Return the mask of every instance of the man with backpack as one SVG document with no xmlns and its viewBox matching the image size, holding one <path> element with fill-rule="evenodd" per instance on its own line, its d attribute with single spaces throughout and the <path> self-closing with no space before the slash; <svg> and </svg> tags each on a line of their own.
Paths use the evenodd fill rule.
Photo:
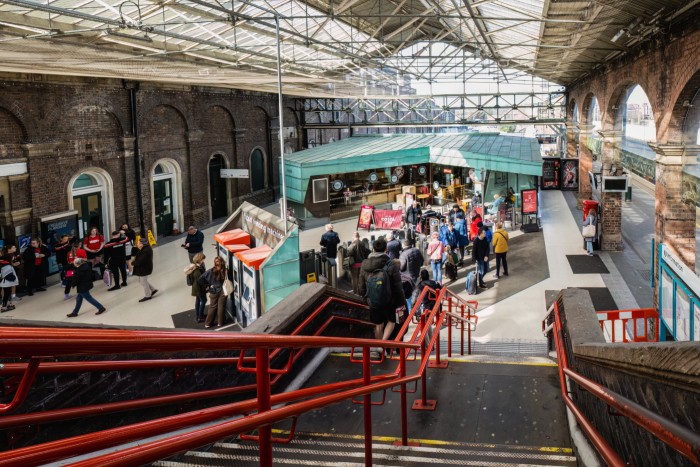
<svg viewBox="0 0 700 467">
<path fill-rule="evenodd" d="M 359 295 L 359 280 L 360 270 L 362 263 L 369 255 L 371 251 L 360 238 L 360 234 L 356 231 L 353 235 L 353 241 L 347 249 L 347 254 L 351 261 L 350 270 L 350 274 L 354 293 Z"/>
<path fill-rule="evenodd" d="M 379 237 L 374 243 L 372 253 L 362 263 L 360 270 L 359 293 L 366 298 L 370 309 L 370 319 L 375 325 L 375 339 L 388 339 L 394 329 L 396 317 L 396 309 L 406 305 L 399 268 L 396 261 L 390 260 L 386 252 L 387 242 L 383 237 Z"/>
</svg>

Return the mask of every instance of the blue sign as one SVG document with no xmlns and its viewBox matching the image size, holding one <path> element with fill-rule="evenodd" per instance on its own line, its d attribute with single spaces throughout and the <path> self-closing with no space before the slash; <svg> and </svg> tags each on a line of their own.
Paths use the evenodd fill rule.
<svg viewBox="0 0 700 467">
<path fill-rule="evenodd" d="M 29 246 L 32 238 L 31 234 L 26 234 L 28 235 L 22 235 L 18 237 L 18 245 L 20 254 L 24 252 Z"/>
</svg>

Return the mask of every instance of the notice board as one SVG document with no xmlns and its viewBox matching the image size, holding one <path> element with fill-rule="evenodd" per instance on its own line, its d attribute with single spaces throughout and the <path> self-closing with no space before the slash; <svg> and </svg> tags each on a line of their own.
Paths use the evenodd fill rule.
<svg viewBox="0 0 700 467">
<path fill-rule="evenodd" d="M 537 189 L 532 189 L 528 190 L 521 190 L 521 197 L 522 201 L 521 210 L 523 216 L 533 214 L 537 214 L 538 210 L 538 193 Z"/>
</svg>

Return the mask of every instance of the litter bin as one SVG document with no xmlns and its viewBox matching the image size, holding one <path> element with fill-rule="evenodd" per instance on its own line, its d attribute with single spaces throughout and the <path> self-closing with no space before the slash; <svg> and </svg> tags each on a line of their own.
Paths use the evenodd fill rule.
<svg viewBox="0 0 700 467">
<path fill-rule="evenodd" d="M 625 194 L 625 201 L 632 201 L 632 185 L 628 186 L 627 190 Z"/>
</svg>

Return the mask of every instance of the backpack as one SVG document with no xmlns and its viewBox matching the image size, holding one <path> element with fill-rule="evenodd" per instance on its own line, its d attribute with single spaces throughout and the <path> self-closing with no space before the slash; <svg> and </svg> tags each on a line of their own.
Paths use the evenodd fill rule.
<svg viewBox="0 0 700 467">
<path fill-rule="evenodd" d="M 476 295 L 477 291 L 477 277 L 475 271 L 470 271 L 467 275 L 465 283 L 466 285 L 466 291 L 468 295 Z"/>
<path fill-rule="evenodd" d="M 186 282 L 187 286 L 193 286 L 194 284 L 193 274 L 191 273 L 187 274 L 186 275 Z"/>
<path fill-rule="evenodd" d="M 388 260 L 381 269 L 374 269 L 367 277 L 367 291 L 366 295 L 369 301 L 370 306 L 375 309 L 383 309 L 389 307 L 392 302 L 392 295 L 388 271 L 388 267 L 392 260 Z"/>
</svg>

